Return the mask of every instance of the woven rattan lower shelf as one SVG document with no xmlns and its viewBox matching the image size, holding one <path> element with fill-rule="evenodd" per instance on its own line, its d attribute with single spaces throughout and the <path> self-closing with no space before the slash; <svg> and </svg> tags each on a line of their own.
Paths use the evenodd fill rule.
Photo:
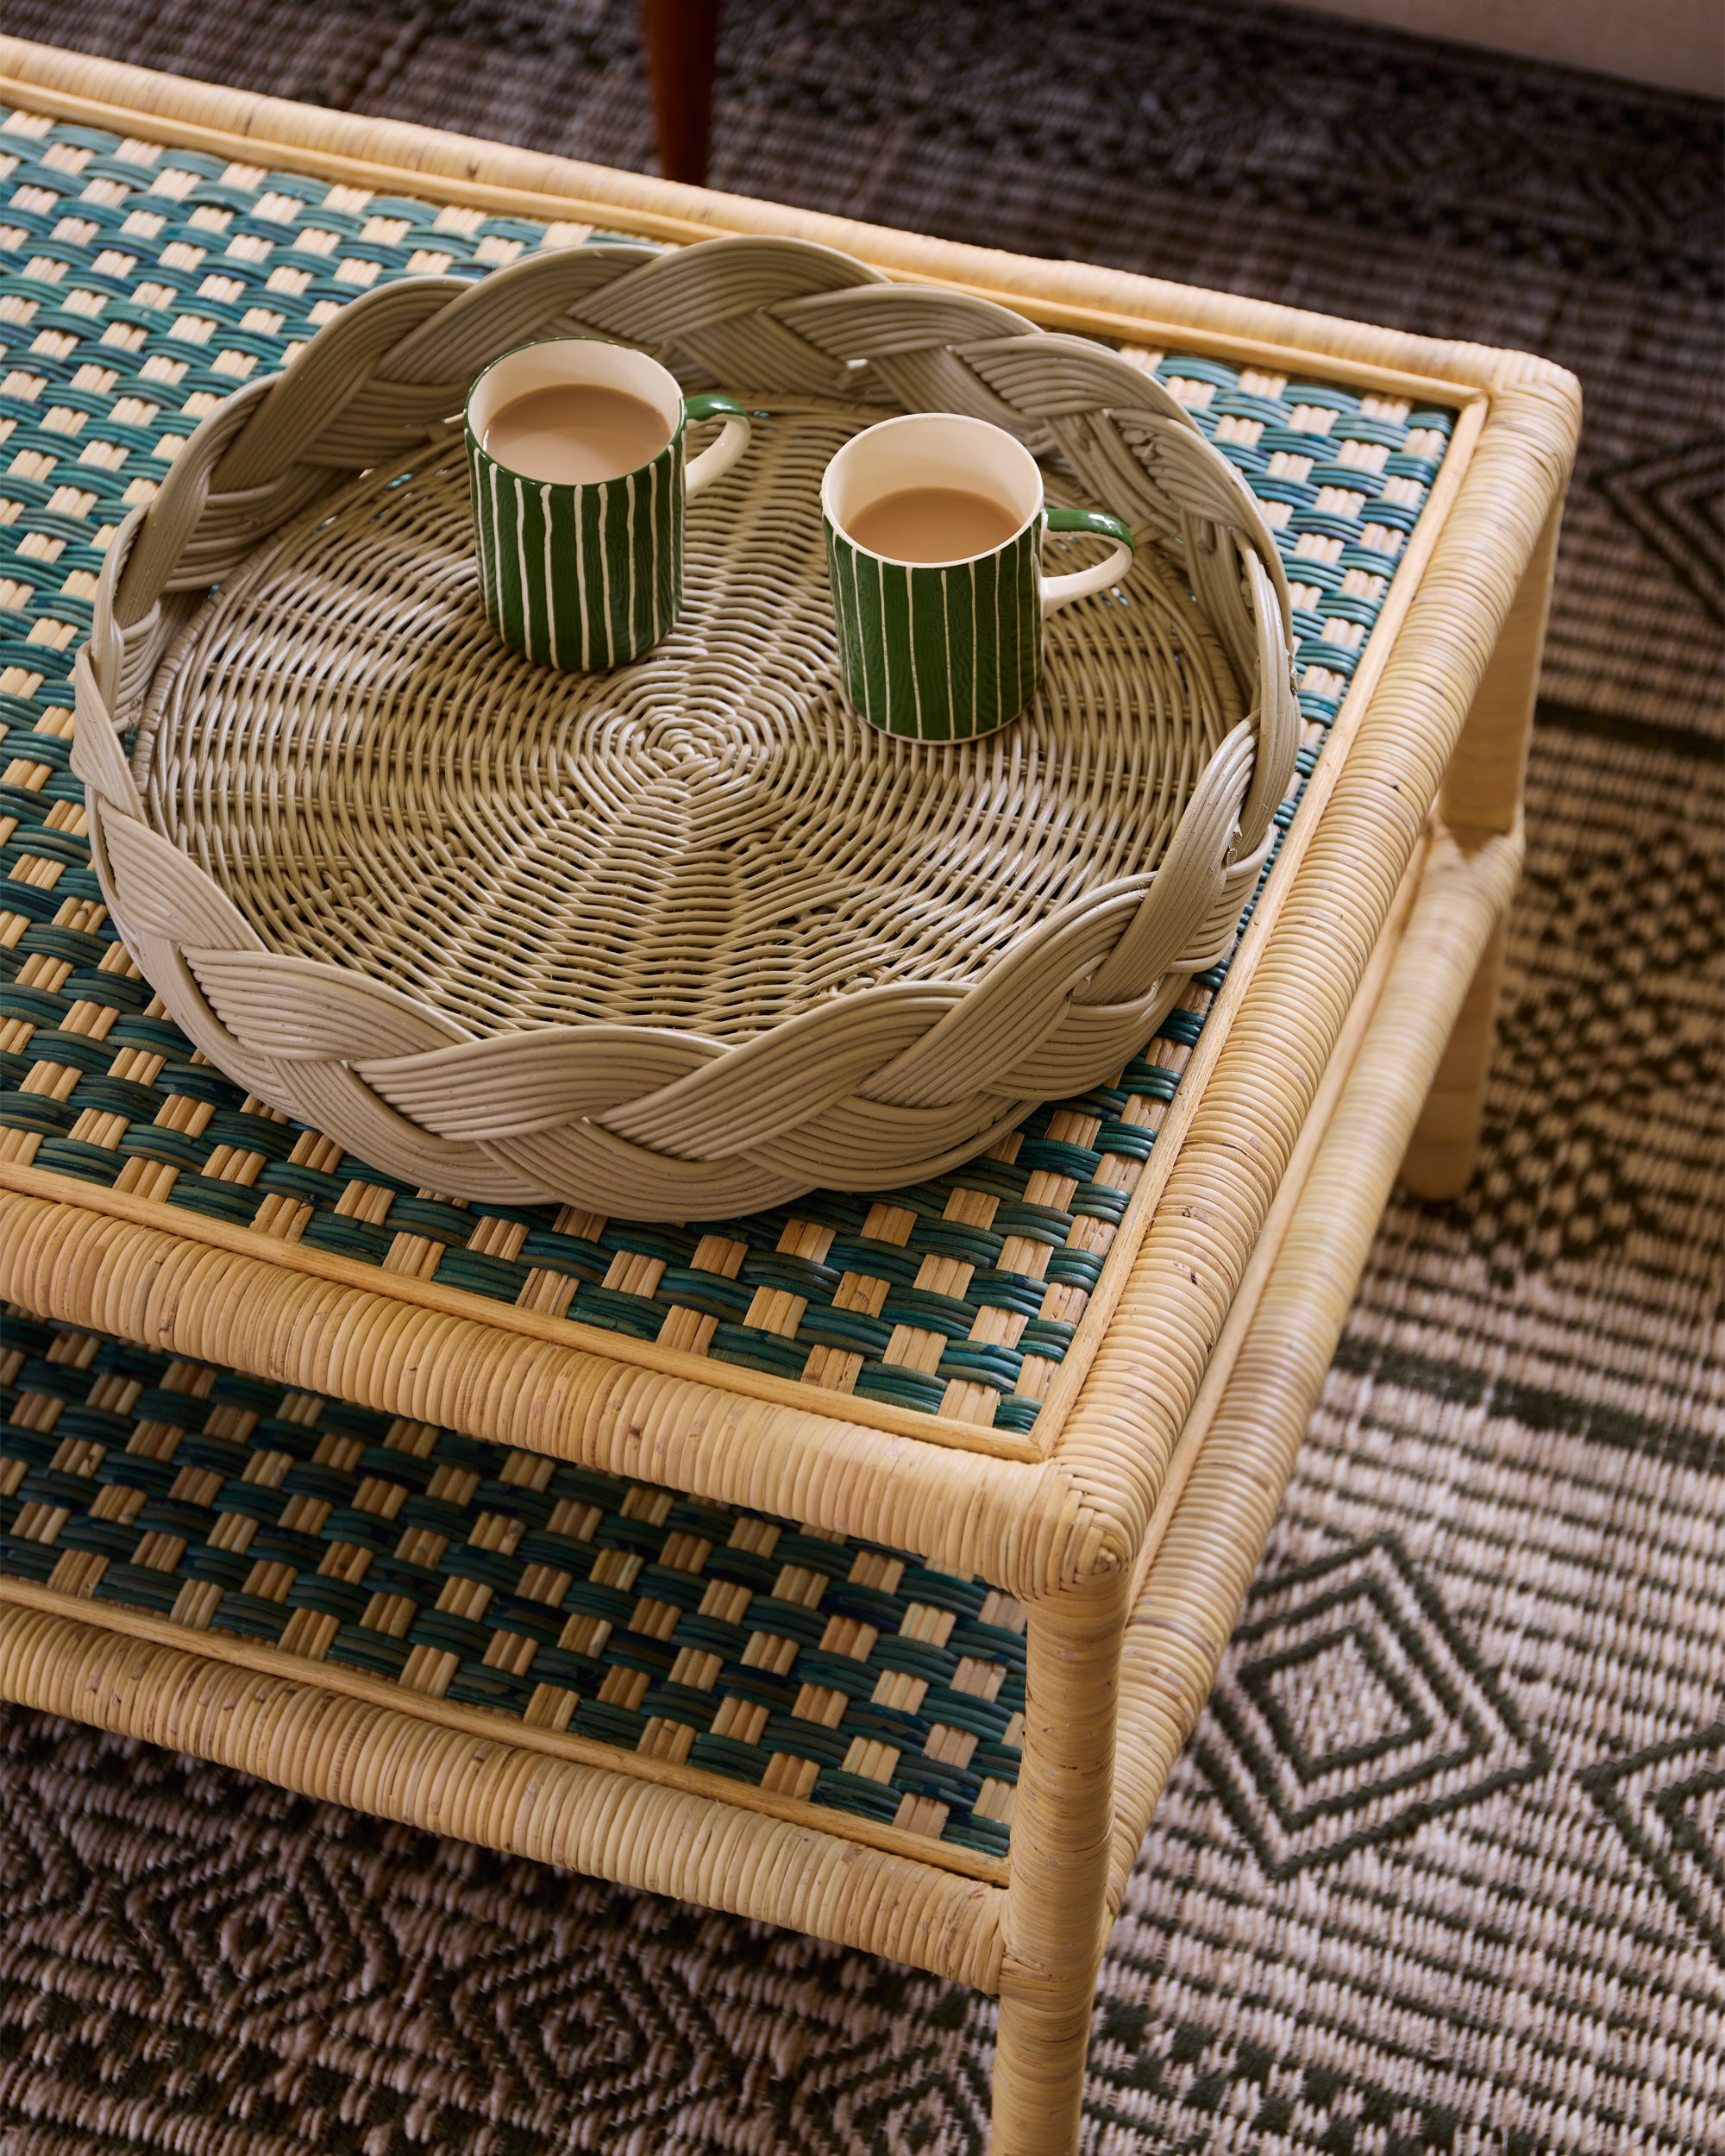
<svg viewBox="0 0 1725 2156">
<path fill-rule="evenodd" d="M 870 1948 L 999 1993 L 997 2156 L 1071 2156 L 1096 1962 L 1146 1821 L 1233 1626 L 1398 1162 L 1418 1190 L 1453 1194 L 1472 1162 L 1552 546 L 1577 427 L 1574 383 L 1538 360 L 1407 337 L 1059 262 L 1024 262 L 380 122 L 259 100 L 0 41 L 17 114 L 0 125 L 22 270 L 0 298 L 8 363 L 0 636 L 0 1296 L 110 1345 L 117 1367 L 65 1401 L 80 1354 L 39 1358 L 0 1473 L 17 1561 L 0 1567 L 0 1692 L 386 1815 Z M 192 1052 L 114 941 L 73 774 L 70 655 L 100 603 L 101 558 L 227 390 L 417 255 L 476 271 L 599 228 L 681 246 L 728 230 L 798 235 L 904 279 L 941 283 L 1045 329 L 1107 339 L 1158 379 L 1240 472 L 1283 559 L 1299 643 L 1300 785 L 1271 818 L 1283 842 L 1228 968 L 1195 983 L 1119 1080 L 1038 1112 L 973 1169 L 857 1200 L 810 1194 L 767 1213 L 654 1224 L 494 1200 L 461 1204 L 292 1123 Z M 722 1570 L 777 1525 L 770 1581 Z"/>
<path fill-rule="evenodd" d="M 193 1633 L 267 1643 L 283 1656 L 387 1681 L 403 1692 L 490 1710 L 537 1733 L 570 1733 L 573 1753 L 689 1766 L 692 1785 L 818 1824 L 820 1808 L 843 1814 L 845 1832 L 910 1852 L 980 1857 L 982 1875 L 1003 1878 L 1023 1722 L 1023 1609 L 1012 1597 L 888 1551 L 350 1405 L 31 1319 L 16 1310 L 0 1314 L 0 1573 Z"/>
</svg>

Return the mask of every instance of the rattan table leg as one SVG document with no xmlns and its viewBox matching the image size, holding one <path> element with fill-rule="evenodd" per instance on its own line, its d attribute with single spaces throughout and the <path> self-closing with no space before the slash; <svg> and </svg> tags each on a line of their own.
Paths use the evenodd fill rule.
<svg viewBox="0 0 1725 2156">
<path fill-rule="evenodd" d="M 1415 1197 L 1440 1200 L 1458 1195 L 1471 1180 L 1477 1159 L 1485 1090 L 1495 1043 L 1496 1007 L 1507 931 L 1501 920 L 1487 942 L 1440 1065 L 1400 1173 L 1402 1183 Z"/>
<path fill-rule="evenodd" d="M 993 2156 L 1067 2156 L 1076 2150 L 1089 2021 L 1106 1928 L 1105 1908 L 1113 1804 L 1113 1771 L 1121 1651 L 1129 1589 L 1123 1570 L 1032 1608 L 1027 1617 L 1026 1727 L 1012 1844 L 994 2088 Z"/>
<path fill-rule="evenodd" d="M 1464 850 L 1445 832 L 1435 835 L 1421 891 L 1370 1028 L 1315 1160 L 1210 1427 L 1131 1616 L 1123 1651 L 1115 1836 L 1109 1901 L 1117 1908 L 1166 1777 L 1203 1708 L 1245 1601 L 1339 1340 L 1421 1098 L 1483 962 L 1521 870 L 1519 830 Z"/>
<path fill-rule="evenodd" d="M 1536 545 L 1471 705 L 1439 796 L 1440 819 L 1465 849 L 1515 830 L 1521 812 L 1528 746 L 1545 636 L 1561 505 L 1552 510 Z M 1476 1165 L 1505 939 L 1501 922 L 1483 954 L 1402 1168 L 1402 1181 L 1415 1195 L 1430 1200 L 1452 1197 L 1466 1186 Z"/>
</svg>

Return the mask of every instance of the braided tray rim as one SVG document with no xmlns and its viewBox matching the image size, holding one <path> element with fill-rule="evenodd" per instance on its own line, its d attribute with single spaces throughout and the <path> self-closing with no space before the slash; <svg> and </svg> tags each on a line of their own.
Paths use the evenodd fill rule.
<svg viewBox="0 0 1725 2156">
<path fill-rule="evenodd" d="M 1044 331 L 987 300 L 891 283 L 859 261 L 800 241 L 720 239 L 668 253 L 628 244 L 543 254 L 483 279 L 404 279 L 357 299 L 303 347 L 290 373 L 249 383 L 202 423 L 155 498 L 116 535 L 74 674 L 79 718 L 73 765 L 89 792 L 92 859 L 117 927 L 166 1006 L 204 1055 L 250 1091 L 394 1174 L 454 1195 L 503 1204 L 551 1199 L 674 1220 L 781 1204 L 819 1183 L 879 1190 L 933 1175 L 981 1150 L 1043 1099 L 1080 1092 L 1124 1065 L 1197 973 L 1225 956 L 1269 844 L 1299 739 L 1286 580 L 1275 542 L 1246 485 L 1162 385 L 1101 346 Z M 267 541 L 366 470 L 409 454 L 436 429 L 488 357 L 532 335 L 586 331 L 624 338 L 755 394 L 825 395 L 860 359 L 903 407 L 977 411 L 1061 453 L 1087 492 L 1123 510 L 1164 561 L 1176 561 L 1235 675 L 1245 714 L 1207 765 L 1157 867 L 1066 905 L 964 986 L 935 997 L 881 989 L 832 998 L 738 1046 L 656 1032 L 650 1054 L 612 1027 L 537 1029 L 474 1037 L 422 1001 L 356 970 L 271 950 L 219 885 L 154 826 L 122 748 L 176 635 L 198 603 Z"/>
</svg>

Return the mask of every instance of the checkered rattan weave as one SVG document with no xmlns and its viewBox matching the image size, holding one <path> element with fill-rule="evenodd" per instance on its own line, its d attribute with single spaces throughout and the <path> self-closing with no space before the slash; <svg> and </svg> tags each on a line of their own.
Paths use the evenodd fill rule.
<svg viewBox="0 0 1725 2156">
<path fill-rule="evenodd" d="M 0 1571 L 182 1624 L 265 1641 L 298 1657 L 346 1664 L 401 1686 L 764 1788 L 994 1856 L 1005 1855 L 1018 1771 L 1023 1700 L 1023 1611 L 1008 1596 L 892 1551 L 242 1376 L 5 1311 L 0 1325 Z"/>
<path fill-rule="evenodd" d="M 477 275 L 534 246 L 575 243 L 586 232 L 360 191 L 18 114 L 0 126 L 0 248 L 9 263 L 0 313 L 0 1154 L 503 1301 L 894 1406 L 1028 1432 L 1082 1313 L 1221 975 L 1206 974 L 1116 1084 L 1045 1108 L 969 1168 L 873 1201 L 827 1192 L 749 1219 L 665 1227 L 549 1208 L 467 1207 L 412 1189 L 242 1095 L 160 1014 L 107 924 L 83 835 L 81 791 L 68 768 L 70 652 L 85 631 L 100 556 L 128 507 L 148 498 L 177 446 L 223 394 L 291 354 L 336 307 L 380 278 L 429 271 Z M 1452 415 L 1189 356 L 1144 354 L 1255 491 L 1283 548 L 1295 599 L 1308 774 L 1443 454 Z"/>
</svg>

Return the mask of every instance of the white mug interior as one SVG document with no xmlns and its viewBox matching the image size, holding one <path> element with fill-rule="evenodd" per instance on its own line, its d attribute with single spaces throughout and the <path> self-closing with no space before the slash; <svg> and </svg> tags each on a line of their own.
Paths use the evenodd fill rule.
<svg viewBox="0 0 1725 2156">
<path fill-rule="evenodd" d="M 851 520 L 886 497 L 912 489 L 950 488 L 978 493 L 996 503 L 1015 519 L 1014 530 L 1000 545 L 1011 545 L 1044 507 L 1043 478 L 1035 460 L 1016 438 L 992 423 L 964 415 L 918 412 L 881 422 L 852 438 L 830 460 L 822 485 L 822 510 L 850 545 L 882 559 L 895 559 L 859 544 L 850 527 Z"/>
<path fill-rule="evenodd" d="M 656 455 L 674 439 L 683 417 L 682 392 L 674 375 L 647 354 L 596 339 L 559 339 L 526 347 L 498 359 L 480 374 L 470 392 L 466 409 L 467 426 L 483 448 L 485 431 L 502 408 L 522 397 L 544 389 L 576 384 L 617 389 L 639 398 L 656 412 L 664 425 L 664 439 Z"/>
</svg>

